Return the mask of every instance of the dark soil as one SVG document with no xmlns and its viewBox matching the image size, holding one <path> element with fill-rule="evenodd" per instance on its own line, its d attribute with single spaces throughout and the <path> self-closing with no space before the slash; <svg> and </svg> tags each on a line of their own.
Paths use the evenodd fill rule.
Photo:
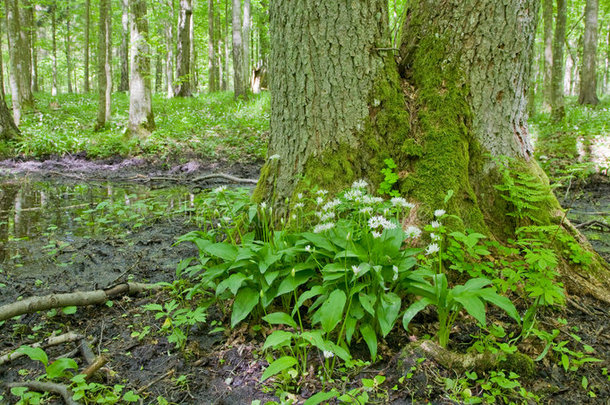
<svg viewBox="0 0 610 405">
<path fill-rule="evenodd" d="M 38 341 L 52 333 L 75 331 L 95 340 L 94 354 L 106 354 L 110 360 L 103 372 L 94 378 L 107 385 L 122 384 L 135 391 L 142 389 L 145 404 L 156 404 L 158 395 L 175 404 L 249 404 L 254 400 L 277 400 L 276 389 L 286 386 L 272 382 L 258 383 L 267 363 L 261 348 L 269 329 L 243 324 L 236 329 L 210 333 L 218 324 L 229 325 L 230 316 L 224 303 L 209 309 L 207 322 L 195 325 L 188 333 L 188 342 L 184 350 L 177 350 L 160 330 L 165 318 L 155 319 L 154 313 L 143 309 L 143 304 L 168 302 L 171 298 L 164 290 L 155 293 L 115 300 L 112 306 L 83 307 L 73 315 L 40 313 L 26 315 L 0 324 L 0 356 L 22 345 Z M 0 306 L 21 297 L 104 287 L 129 278 L 143 282 L 173 281 L 178 260 L 197 254 L 195 248 L 187 244 L 173 246 L 175 238 L 195 228 L 175 220 L 145 226 L 126 240 L 111 238 L 75 240 L 69 251 L 58 254 L 70 255 L 73 265 L 65 268 L 44 265 L 46 258 L 40 254 L 41 272 L 28 275 L 0 273 L 0 282 L 10 287 L 0 289 Z M 541 361 L 535 362 L 534 376 L 521 382 L 525 387 L 541 396 L 543 403 L 564 404 L 610 404 L 610 379 L 601 371 L 610 366 L 610 312 L 607 305 L 588 298 L 570 297 L 566 308 L 542 313 L 539 318 L 542 326 L 549 331 L 558 328 L 561 332 L 556 341 L 569 341 L 565 346 L 574 352 L 584 352 L 584 344 L 595 349 L 591 355 L 602 362 L 582 364 L 577 371 L 565 371 L 561 365 L 561 354 L 552 350 Z M 447 387 L 447 378 L 457 379 L 454 371 L 445 369 L 432 359 L 419 360 L 421 354 L 414 350 L 402 353 L 402 349 L 426 334 L 434 334 L 434 314 L 425 311 L 414 320 L 415 336 L 410 336 L 401 328 L 396 328 L 380 346 L 381 360 L 345 375 L 345 382 L 338 381 L 337 387 L 347 389 L 361 387 L 360 380 L 381 374 L 388 378 L 383 385 L 369 394 L 372 403 L 426 403 L 447 404 L 460 402 L 449 399 L 452 393 L 459 397 L 459 389 Z M 135 160 L 95 163 L 79 159 L 63 158 L 44 162 L 0 161 L 0 175 L 28 174 L 48 178 L 79 180 L 111 179 L 118 181 L 142 181 L 153 178 L 158 185 L 160 181 L 184 181 L 213 171 L 254 178 L 258 175 L 258 166 L 236 166 L 192 162 L 168 168 Z M 0 383 L 33 379 L 43 371 L 39 364 L 24 357 L 0 366 Z M 452 333 L 452 350 L 463 351 L 471 345 L 479 331 L 472 320 L 464 318 L 458 321 Z M 322 389 L 319 379 L 313 374 L 299 381 L 298 403 Z M 531 337 L 520 344 L 519 350 L 535 359 L 541 352 L 545 344 Z M 51 360 L 76 348 L 73 343 L 46 349 Z M 366 346 L 360 342 L 351 349 L 353 354 L 367 361 Z M 9 405 L 18 400 L 1 386 L 0 393 Z M 500 314 L 492 312 L 490 322 L 505 323 Z M 312 354 L 311 364 L 320 364 L 319 355 Z M 133 332 L 143 332 L 147 326 L 151 331 L 141 338 Z M 82 365 L 83 361 L 77 353 L 70 355 Z M 576 342 L 570 334 L 578 335 L 582 342 Z M 587 380 L 587 389 L 583 388 L 583 375 Z M 62 403 L 54 397 L 49 403 Z"/>
</svg>

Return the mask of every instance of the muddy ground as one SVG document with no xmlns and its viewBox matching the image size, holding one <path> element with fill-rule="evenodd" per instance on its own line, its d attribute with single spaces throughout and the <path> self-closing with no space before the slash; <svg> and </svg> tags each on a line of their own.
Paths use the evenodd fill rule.
<svg viewBox="0 0 610 405">
<path fill-rule="evenodd" d="M 280 387 L 272 382 L 258 383 L 267 363 L 261 349 L 268 330 L 246 325 L 210 334 L 218 324 L 228 325 L 230 317 L 225 306 L 210 308 L 207 322 L 191 328 L 186 350 L 176 350 L 159 331 L 165 318 L 156 320 L 153 313 L 141 308 L 148 303 L 166 303 L 170 298 L 166 292 L 158 292 L 115 299 L 112 306 L 93 306 L 81 308 L 72 315 L 40 313 L 27 315 L 0 325 L 0 355 L 21 345 L 36 342 L 53 332 L 77 332 L 95 341 L 93 348 L 94 354 L 105 354 L 110 360 L 103 372 L 94 378 L 107 385 L 122 384 L 135 391 L 141 390 L 144 404 L 157 404 L 158 395 L 175 404 L 249 404 L 254 400 L 277 400 L 276 391 Z M 143 227 L 124 240 L 111 237 L 75 240 L 65 252 L 59 252 L 55 262 L 62 262 L 62 254 L 69 255 L 73 265 L 66 267 L 43 266 L 47 271 L 25 275 L 0 272 L 0 282 L 10 287 L 0 289 L 0 305 L 28 296 L 104 287 L 130 278 L 142 282 L 173 281 L 178 260 L 197 254 L 189 244 L 172 245 L 177 237 L 195 228 L 174 218 Z M 534 376 L 524 381 L 526 388 L 542 396 L 542 402 L 557 404 L 610 403 L 610 380 L 601 370 L 610 366 L 610 311 L 607 305 L 585 298 L 571 297 L 564 310 L 542 313 L 541 322 L 548 330 L 561 329 L 560 337 L 573 352 L 583 351 L 583 344 L 590 345 L 601 362 L 584 364 L 576 371 L 564 371 L 559 361 L 561 353 L 553 352 L 535 364 Z M 381 360 L 345 375 L 347 382 L 337 384 L 347 388 L 360 386 L 359 380 L 381 374 L 387 377 L 386 383 L 370 394 L 372 403 L 457 403 L 447 398 L 460 389 L 448 387 L 445 378 L 456 378 L 456 374 L 430 359 L 418 363 L 421 353 L 411 353 L 401 359 L 401 349 L 415 338 L 396 327 L 380 348 Z M 191 162 L 171 167 L 165 167 L 137 160 L 90 162 L 74 157 L 41 162 L 0 162 L 0 175 L 18 178 L 24 174 L 62 181 L 91 181 L 104 179 L 146 182 L 153 178 L 156 184 L 191 180 L 210 172 L 222 172 L 245 178 L 257 178 L 258 165 L 237 166 Z M 0 383 L 36 378 L 43 368 L 26 358 L 20 358 L 0 367 Z M 474 336 L 480 331 L 465 318 L 458 322 L 452 333 L 452 349 L 463 350 L 472 344 Z M 299 399 L 303 400 L 322 389 L 319 380 L 312 376 L 300 382 Z M 434 318 L 431 313 L 425 312 L 415 319 L 420 336 L 434 333 Z M 521 351 L 534 357 L 542 351 L 541 343 L 529 338 L 520 347 Z M 75 350 L 73 343 L 46 349 L 51 359 Z M 588 194 L 604 198 L 610 187 L 593 185 Z M 8 404 L 15 403 L 17 399 L 1 386 L 0 393 Z M 359 342 L 352 351 L 366 359 L 366 346 Z M 573 332 L 583 340 L 580 344 L 569 337 Z M 399 381 L 410 369 L 411 365 L 415 366 L 409 378 Z M 133 332 L 144 332 L 148 325 L 151 331 L 142 337 Z M 321 362 L 319 356 L 312 354 L 311 363 Z M 82 366 L 84 362 L 77 353 L 72 355 Z M 583 387 L 582 375 L 587 377 L 587 389 Z M 568 320 L 566 326 L 557 321 L 561 318 Z M 41 254 L 40 263 L 49 258 Z M 505 321 L 497 314 L 496 322 Z M 62 403 L 54 398 L 48 403 Z M 581 198 L 587 198 L 585 188 Z"/>
</svg>

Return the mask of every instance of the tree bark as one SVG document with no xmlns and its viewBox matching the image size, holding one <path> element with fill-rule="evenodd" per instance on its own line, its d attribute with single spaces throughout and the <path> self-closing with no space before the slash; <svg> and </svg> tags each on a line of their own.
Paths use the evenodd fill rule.
<svg viewBox="0 0 610 405">
<path fill-rule="evenodd" d="M 28 40 L 30 49 L 31 64 L 31 86 L 32 92 L 39 92 L 38 80 L 37 57 L 37 48 L 36 44 L 37 40 L 37 27 L 35 21 L 35 14 L 34 10 L 35 6 L 31 2 L 27 2 L 24 11 L 26 16 Z"/>
<path fill-rule="evenodd" d="M 70 22 L 70 0 L 65 0 L 66 22 L 65 50 L 66 61 L 67 79 L 67 83 L 68 93 L 73 93 L 72 83 L 72 79 L 71 77 L 72 73 L 71 50 L 70 45 L 71 41 Z"/>
<path fill-rule="evenodd" d="M 51 13 L 52 43 L 52 50 L 51 54 L 52 64 L 52 87 L 51 94 L 54 98 L 58 93 L 58 80 L 57 57 L 56 24 L 56 8 L 57 6 L 55 1 L 52 2 L 50 13 Z"/>
<path fill-rule="evenodd" d="M 110 118 L 111 112 L 112 72 L 111 71 L 111 51 L 112 47 L 111 34 L 111 23 L 110 18 L 111 8 L 111 4 L 110 0 L 100 0 L 100 13 L 99 20 L 98 43 L 98 112 L 97 116 L 96 131 L 105 127 L 106 123 Z"/>
<path fill-rule="evenodd" d="M 121 0 L 122 11 L 121 20 L 121 43 L 119 51 L 121 73 L 118 91 L 125 92 L 129 90 L 129 38 L 130 34 L 129 21 L 129 0 Z"/>
<path fill-rule="evenodd" d="M 543 13 L 544 43 L 543 86 L 543 105 L 546 110 L 550 110 L 551 106 L 552 93 L 551 80 L 552 75 L 553 55 L 552 47 L 553 39 L 553 0 L 543 0 Z"/>
<path fill-rule="evenodd" d="M 566 34 L 567 4 L 565 0 L 557 0 L 557 9 L 555 29 L 553 44 L 553 61 L 551 87 L 551 117 L 553 121 L 560 121 L 564 119 L 565 115 L 564 88 L 563 80 L 564 78 L 564 45 Z"/>
<path fill-rule="evenodd" d="M 128 128 L 130 135 L 142 138 L 147 137 L 155 127 L 152 107 L 151 84 L 151 79 L 150 75 L 151 65 L 150 46 L 148 42 L 148 26 L 146 0 L 130 0 L 131 20 L 131 59 L 130 100 L 129 119 Z"/>
<path fill-rule="evenodd" d="M 214 24 L 214 0 L 208 0 L 208 92 L 211 93 L 218 91 L 218 73 L 217 62 L 215 52 L 215 44 L 216 42 Z"/>
<path fill-rule="evenodd" d="M 244 74 L 244 68 L 243 66 L 244 62 L 242 34 L 241 12 L 241 0 L 232 0 L 232 45 L 234 94 L 235 98 L 246 95 L 246 84 Z"/>
<path fill-rule="evenodd" d="M 173 96 L 186 97 L 191 97 L 191 92 L 191 61 L 190 52 L 191 48 L 190 39 L 190 27 L 192 15 L 192 0 L 180 0 L 180 11 L 178 25 L 177 60 L 176 59 L 177 82 Z"/>
<path fill-rule="evenodd" d="M 166 74 L 167 98 L 172 98 L 174 94 L 174 44 L 174 33 L 173 29 L 174 19 L 174 4 L 173 0 L 167 0 L 168 16 L 164 21 L 165 30 L 166 48 L 165 70 Z"/>
<path fill-rule="evenodd" d="M 271 117 L 269 155 L 275 157 L 264 164 L 252 199 L 273 206 L 275 215 L 288 216 L 298 194 L 314 185 L 334 193 L 344 189 L 357 179 L 365 178 L 374 190 L 383 180 L 384 159 L 392 158 L 397 165 L 398 180 L 395 189 L 415 203 L 414 223 L 428 224 L 433 211 L 442 207 L 460 218 L 456 226 L 473 229 L 501 242 L 513 237 L 518 227 L 529 224 L 553 226 L 572 243 L 584 243 L 584 249 L 590 249 L 564 216 L 543 172 L 533 158 L 527 123 L 527 100 L 539 2 L 535 0 L 498 2 L 494 0 L 423 0 L 411 3 L 403 25 L 398 68 L 394 60 L 387 24 L 387 3 L 382 0 L 355 3 L 347 0 L 321 3 L 300 0 L 291 2 L 271 2 L 270 9 L 271 53 L 270 62 Z M 591 294 L 610 303 L 610 277 L 607 266 L 599 256 L 592 255 L 592 263 L 585 267 L 571 262 L 562 255 L 567 246 L 557 241 L 556 251 L 561 258 L 558 269 L 569 292 Z M 494 186 L 503 182 L 499 161 L 505 156 L 510 157 L 512 168 L 534 180 L 545 197 L 530 217 L 520 219 L 507 215 L 515 209 Z M 444 198 L 447 190 L 453 190 L 453 196 L 445 205 Z"/>
<path fill-rule="evenodd" d="M 84 54 L 83 58 L 84 68 L 84 81 L 83 88 L 85 93 L 90 93 L 89 70 L 89 60 L 90 24 L 90 0 L 85 0 L 85 12 L 84 35 L 84 48 L 83 46 Z"/>
<path fill-rule="evenodd" d="M 587 0 L 585 8 L 585 28 L 584 33 L 582 65 L 580 69 L 580 81 L 579 104 L 585 104 L 595 105 L 600 103 L 596 93 L 597 89 L 597 40 L 598 18 L 598 0 Z"/>
<path fill-rule="evenodd" d="M 27 34 L 22 28 L 19 0 L 6 0 L 5 7 L 7 22 L 7 27 L 9 42 L 9 53 L 11 66 L 10 77 L 14 122 L 18 127 L 23 109 L 33 106 L 33 97 L 31 89 L 31 82 L 29 45 L 27 39 Z"/>
<path fill-rule="evenodd" d="M 242 28 L 243 52 L 243 74 L 244 86 L 249 87 L 250 83 L 250 43 L 251 21 L 251 5 L 250 0 L 244 0 L 243 11 L 243 24 Z"/>
<path fill-rule="evenodd" d="M 198 84 L 197 65 L 197 49 L 195 46 L 194 23 L 194 14 L 191 14 L 191 17 L 189 27 L 189 38 L 190 72 L 190 88 L 191 94 L 197 91 Z"/>
<path fill-rule="evenodd" d="M 13 139 L 20 133 L 11 114 L 6 104 L 4 96 L 4 91 L 0 91 L 0 141 L 5 141 Z"/>
<path fill-rule="evenodd" d="M 22 80 L 24 81 L 23 87 L 27 89 L 25 95 L 27 100 L 26 103 L 29 106 L 33 106 L 32 79 L 32 39 L 31 35 L 33 22 L 30 18 L 30 12 L 33 6 L 31 0 L 21 0 L 19 16 L 20 14 L 21 29 L 20 33 L 21 39 L 24 49 L 19 51 L 22 55 L 23 63 L 25 67 Z"/>
</svg>

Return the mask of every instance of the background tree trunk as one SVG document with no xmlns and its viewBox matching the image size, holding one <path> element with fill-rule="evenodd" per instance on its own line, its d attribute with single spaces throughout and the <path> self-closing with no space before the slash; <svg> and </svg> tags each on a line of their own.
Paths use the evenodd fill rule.
<svg viewBox="0 0 610 405">
<path fill-rule="evenodd" d="M 244 61 L 242 35 L 241 12 L 241 0 L 232 0 L 232 44 L 234 93 L 236 99 L 243 95 L 246 95 L 246 86 L 244 74 L 244 66 L 243 68 Z"/>
<path fill-rule="evenodd" d="M 177 62 L 176 68 L 177 72 L 177 83 L 175 87 L 174 96 L 187 97 L 191 96 L 191 73 L 190 61 L 191 63 L 190 52 L 191 48 L 190 41 L 190 27 L 192 15 L 192 4 L 191 0 L 180 0 L 180 11 L 178 23 Z"/>
<path fill-rule="evenodd" d="M 99 30 L 98 37 L 98 110 L 96 128 L 98 130 L 104 128 L 111 115 L 111 99 L 112 85 L 111 62 L 111 20 L 110 22 L 111 5 L 110 0 L 100 0 Z"/>
<path fill-rule="evenodd" d="M 564 45 L 566 34 L 567 7 L 566 0 L 557 0 L 557 9 L 555 29 L 553 44 L 553 61 L 551 87 L 551 116 L 552 120 L 557 121 L 563 120 L 565 116 L 564 87 L 563 83 L 564 73 Z"/>
<path fill-rule="evenodd" d="M 251 21 L 251 5 L 250 0 L 244 0 L 243 11 L 242 33 L 243 49 L 243 75 L 244 85 L 246 88 L 250 87 L 250 43 Z"/>
<path fill-rule="evenodd" d="M 29 45 L 26 40 L 27 36 L 21 25 L 20 6 L 18 0 L 6 0 L 6 7 L 7 29 L 9 41 L 9 53 L 11 66 L 10 77 L 14 122 L 18 127 L 23 109 L 33 105 L 33 98 L 31 90 L 30 59 L 29 52 Z"/>
<path fill-rule="evenodd" d="M 69 0 L 65 0 L 65 4 L 66 8 L 65 11 L 66 25 L 65 48 L 66 63 L 67 77 L 67 81 L 68 93 L 73 93 L 72 82 L 72 77 L 71 79 L 72 71 L 71 53 L 70 44 L 71 40 L 70 23 L 70 12 L 71 12 Z"/>
<path fill-rule="evenodd" d="M 26 105 L 30 107 L 33 106 L 34 100 L 32 90 L 32 39 L 31 35 L 33 22 L 30 18 L 30 12 L 33 6 L 31 0 L 21 0 L 20 9 L 19 13 L 21 29 L 19 33 L 24 48 L 18 51 L 21 55 L 23 61 L 24 69 L 22 78 L 25 94 L 24 92 Z"/>
<path fill-rule="evenodd" d="M 173 97 L 174 93 L 174 43 L 174 33 L 173 29 L 174 17 L 174 7 L 173 0 L 167 0 L 168 14 L 164 22 L 165 29 L 166 49 L 165 69 L 166 75 L 167 94 L 167 98 Z"/>
<path fill-rule="evenodd" d="M 27 27 L 29 40 L 31 63 L 30 62 L 31 70 L 31 86 L 32 92 L 39 92 L 38 80 L 37 57 L 37 26 L 35 20 L 35 6 L 32 2 L 28 2 L 24 10 L 26 14 Z"/>
<path fill-rule="evenodd" d="M 208 92 L 211 93 L 218 91 L 218 73 L 217 62 L 215 52 L 215 48 L 216 40 L 215 36 L 214 17 L 214 0 L 208 0 Z"/>
<path fill-rule="evenodd" d="M 129 39 L 130 35 L 129 20 L 129 0 L 121 0 L 122 11 L 121 20 L 121 44 L 119 49 L 120 65 L 121 73 L 118 91 L 125 92 L 129 90 Z"/>
<path fill-rule="evenodd" d="M 52 64 L 52 87 L 51 94 L 54 98 L 58 93 L 58 80 L 57 57 L 57 50 L 56 31 L 57 33 L 56 24 L 56 3 L 55 1 L 50 5 L 51 9 L 52 41 L 52 50 L 51 54 Z"/>
<path fill-rule="evenodd" d="M 190 89 L 191 95 L 195 92 L 197 92 L 198 83 L 197 62 L 197 48 L 195 47 L 195 43 L 194 22 L 195 18 L 192 12 L 189 27 L 189 45 L 190 67 L 189 65 L 190 73 Z"/>
<path fill-rule="evenodd" d="M 84 35 L 84 61 L 83 59 L 84 67 L 84 93 L 90 93 L 89 74 L 89 61 L 90 23 L 90 0 L 85 0 L 85 12 Z"/>
<path fill-rule="evenodd" d="M 550 110 L 551 106 L 552 93 L 551 80 L 552 75 L 553 53 L 552 49 L 553 37 L 553 0 L 543 0 L 543 17 L 544 39 L 543 89 L 543 105 L 546 110 Z"/>
<path fill-rule="evenodd" d="M 598 0 L 587 0 L 585 8 L 585 28 L 584 35 L 582 65 L 580 71 L 580 82 L 579 103 L 595 105 L 600 103 L 596 93 L 597 89 L 597 40 L 598 18 Z"/>
<path fill-rule="evenodd" d="M 151 85 L 150 69 L 151 62 L 150 47 L 148 41 L 148 25 L 146 4 L 146 0 L 130 0 L 131 20 L 131 67 L 130 86 L 129 90 L 130 96 L 129 120 L 128 127 L 130 134 L 140 137 L 144 137 L 148 136 L 155 126 L 152 108 Z"/>
</svg>

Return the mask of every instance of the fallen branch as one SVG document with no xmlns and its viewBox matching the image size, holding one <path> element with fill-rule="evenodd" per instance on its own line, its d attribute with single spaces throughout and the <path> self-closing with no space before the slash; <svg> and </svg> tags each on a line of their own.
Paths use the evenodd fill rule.
<svg viewBox="0 0 610 405">
<path fill-rule="evenodd" d="M 108 358 L 106 356 L 102 355 L 97 357 L 94 361 L 90 363 L 88 367 L 84 369 L 84 370 L 80 373 L 86 375 L 85 379 L 87 380 L 91 378 L 95 372 L 99 370 L 102 367 L 108 362 Z"/>
<path fill-rule="evenodd" d="M 87 340 L 85 339 L 81 339 L 80 341 L 79 348 L 87 364 L 91 365 L 92 364 L 96 361 L 96 357 L 91 348 Z M 95 339 L 94 341 L 91 343 L 94 343 Z"/>
<path fill-rule="evenodd" d="M 55 393 L 61 395 L 64 401 L 68 405 L 79 405 L 79 402 L 72 400 L 73 394 L 70 389 L 66 386 L 62 384 L 34 381 L 27 381 L 23 382 L 6 383 L 7 388 L 21 387 L 25 387 L 34 391 L 43 392 L 50 392 Z"/>
<path fill-rule="evenodd" d="M 9 304 L 0 307 L 0 321 L 24 314 L 28 313 L 32 313 L 45 310 L 70 306 L 82 306 L 102 304 L 114 297 L 127 294 L 127 295 L 136 294 L 148 290 L 161 288 L 158 285 L 128 282 L 119 284 L 110 288 L 84 292 L 80 292 L 59 294 L 53 294 L 41 297 L 31 297 L 27 299 Z"/>
<path fill-rule="evenodd" d="M 607 224 L 597 220 L 592 220 L 578 224 L 575 224 L 574 227 L 578 229 L 585 228 L 592 228 L 597 227 L 601 228 L 602 231 L 610 231 L 610 225 Z"/>
<path fill-rule="evenodd" d="M 192 180 L 194 182 L 204 181 L 216 178 L 220 178 L 237 183 L 257 184 L 258 180 L 257 179 L 253 179 L 239 178 L 228 174 L 220 173 L 213 173 L 197 177 Z"/>
<path fill-rule="evenodd" d="M 71 332 L 57 336 L 52 336 L 40 342 L 35 343 L 29 346 L 35 348 L 45 348 L 71 342 L 77 341 L 83 339 L 84 336 Z M 24 353 L 19 352 L 15 353 L 13 349 L 11 352 L 0 356 L 0 365 L 1 365 L 25 355 Z"/>
</svg>

